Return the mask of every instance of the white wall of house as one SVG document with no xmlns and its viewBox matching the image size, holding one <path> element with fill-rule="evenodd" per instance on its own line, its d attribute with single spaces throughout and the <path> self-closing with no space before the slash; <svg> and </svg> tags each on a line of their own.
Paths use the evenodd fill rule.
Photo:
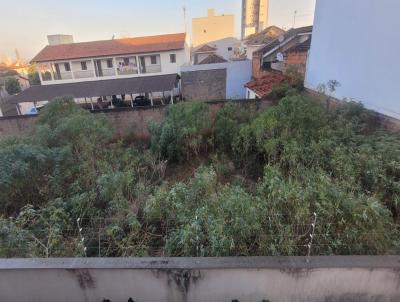
<svg viewBox="0 0 400 302">
<path fill-rule="evenodd" d="M 400 47 L 399 31 L 400 23 L 399 13 L 400 9 L 400 0 L 317 0 L 312 42 L 307 68 L 305 86 L 311 89 L 316 89 L 319 84 L 332 80 L 337 80 L 342 85 L 337 89 L 336 98 L 353 98 L 363 103 L 366 107 L 396 118 L 400 118 L 400 106 L 399 79 L 400 61 L 397 59 Z"/>
<path fill-rule="evenodd" d="M 211 46 L 217 48 L 216 54 L 220 56 L 227 60 L 231 60 L 234 56 L 234 52 L 235 48 L 239 48 L 241 47 L 241 43 L 238 39 L 230 37 L 228 38 L 222 39 L 211 43 Z"/>
<path fill-rule="evenodd" d="M 260 97 L 252 90 L 248 88 L 246 88 L 246 99 L 255 99 Z"/>
<path fill-rule="evenodd" d="M 180 73 L 180 67 L 185 64 L 190 62 L 190 52 L 188 47 L 186 44 L 184 49 L 170 51 L 151 53 L 136 54 L 119 56 L 111 56 L 99 58 L 84 58 L 70 61 L 61 61 L 45 63 L 42 64 L 59 63 L 60 73 L 71 74 L 65 71 L 64 63 L 69 62 L 73 73 L 74 73 L 74 78 L 66 76 L 67 78 L 60 80 L 54 80 L 42 81 L 42 85 L 47 85 L 56 84 L 100 80 L 124 78 L 131 77 L 138 77 Z M 151 65 L 151 61 L 150 56 L 153 55 L 157 56 L 157 60 L 156 65 L 161 65 L 161 72 L 153 72 L 133 74 L 117 74 L 111 69 L 107 67 L 107 59 L 113 59 L 113 68 L 116 69 L 121 58 L 128 57 L 130 58 L 135 57 L 145 56 L 146 65 Z M 102 69 L 106 71 L 103 77 L 96 77 L 94 71 L 93 60 L 101 60 Z M 87 71 L 83 71 L 81 67 L 81 62 L 83 61 L 87 62 Z M 171 62 L 170 54 L 175 54 L 176 58 L 176 62 Z M 75 77 L 75 73 L 80 73 L 81 77 Z"/>
<path fill-rule="evenodd" d="M 76 61 L 72 61 L 71 64 L 71 68 L 74 72 L 74 78 L 77 79 L 90 77 L 94 77 L 94 68 L 91 60 L 88 60 L 84 59 L 82 60 Z M 86 64 L 87 70 L 83 70 L 82 67 L 81 62 L 85 62 Z M 44 83 L 43 80 L 42 83 Z"/>
<path fill-rule="evenodd" d="M 224 59 L 228 61 L 234 58 L 235 58 L 235 49 L 240 50 L 242 49 L 242 45 L 241 41 L 233 37 L 229 37 L 222 39 L 218 40 L 207 43 L 209 46 L 216 48 L 216 52 L 215 53 L 219 56 L 223 57 Z M 203 54 L 202 55 L 203 59 L 207 57 L 211 53 L 205 53 Z M 204 45 L 204 44 L 194 49 L 194 52 L 198 49 Z M 201 62 L 200 58 L 198 62 Z"/>
</svg>

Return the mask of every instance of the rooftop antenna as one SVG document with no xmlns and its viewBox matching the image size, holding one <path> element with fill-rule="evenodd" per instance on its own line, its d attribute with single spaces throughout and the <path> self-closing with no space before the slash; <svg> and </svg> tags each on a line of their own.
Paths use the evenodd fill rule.
<svg viewBox="0 0 400 302">
<path fill-rule="evenodd" d="M 20 54 L 17 48 L 15 48 L 16 62 L 18 65 L 21 64 L 22 61 L 21 58 Z"/>
<path fill-rule="evenodd" d="M 296 22 L 297 10 L 295 10 L 294 13 L 293 24 L 293 28 L 295 28 Z"/>
<path fill-rule="evenodd" d="M 186 15 L 186 7 L 184 4 L 183 9 L 184 23 L 184 27 L 185 33 L 187 32 L 187 28 Z"/>
</svg>

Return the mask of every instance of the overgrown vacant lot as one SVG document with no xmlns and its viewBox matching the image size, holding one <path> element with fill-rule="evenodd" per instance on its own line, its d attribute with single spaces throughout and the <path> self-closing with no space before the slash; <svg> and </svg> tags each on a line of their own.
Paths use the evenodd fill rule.
<svg viewBox="0 0 400 302">
<path fill-rule="evenodd" d="M 68 100 L 58 100 L 47 106 L 40 116 L 33 137 L 0 140 L 0 257 L 114 256 L 147 256 L 307 255 L 310 236 L 314 232 L 311 255 L 352 254 L 397 254 L 400 250 L 399 234 L 400 214 L 400 137 L 375 127 L 372 115 L 358 104 L 351 103 L 329 111 L 312 100 L 296 95 L 281 99 L 278 105 L 261 112 L 250 111 L 244 106 L 228 103 L 219 111 L 215 121 L 210 120 L 207 104 L 201 103 L 184 103 L 171 106 L 164 122 L 150 125 L 152 136 L 148 147 L 128 141 L 114 141 L 112 129 L 101 116 L 81 110 Z M 317 216 L 315 230 L 312 226 L 314 212 Z"/>
</svg>

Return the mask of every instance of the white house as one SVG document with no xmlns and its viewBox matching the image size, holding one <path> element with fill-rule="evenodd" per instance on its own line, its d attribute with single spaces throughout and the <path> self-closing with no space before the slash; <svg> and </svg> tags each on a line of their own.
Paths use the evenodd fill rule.
<svg viewBox="0 0 400 302">
<path fill-rule="evenodd" d="M 399 18 L 400 0 L 317 0 L 312 41 L 306 73 L 305 87 L 316 90 L 318 86 L 332 80 L 337 80 L 340 84 L 336 91 L 336 98 L 350 98 L 362 102 L 366 107 L 386 115 L 400 119 L 400 93 L 398 87 L 400 83 L 399 71 L 400 67 L 400 62 L 397 58 L 400 50 Z"/>
<path fill-rule="evenodd" d="M 90 102 L 93 109 L 93 100 L 108 100 L 112 97 L 119 96 L 124 100 L 133 100 L 135 96 L 144 94 L 151 99 L 164 96 L 169 94 L 171 98 L 179 93 L 179 79 L 180 67 L 186 63 L 190 62 L 190 50 L 185 33 L 162 35 L 76 43 L 66 43 L 56 44 L 52 43 L 39 52 L 32 60 L 38 68 L 42 85 L 32 87 L 13 97 L 11 101 L 15 103 L 30 102 L 36 105 L 40 102 L 49 101 L 56 96 L 71 95 L 79 102 Z"/>
<path fill-rule="evenodd" d="M 201 45 L 192 49 L 192 62 L 195 64 L 199 64 L 206 59 L 211 55 L 221 58 L 221 62 L 226 61 L 230 61 L 240 59 L 243 57 L 244 50 L 241 41 L 233 37 L 228 37 L 222 39 L 213 41 L 206 44 Z"/>
</svg>

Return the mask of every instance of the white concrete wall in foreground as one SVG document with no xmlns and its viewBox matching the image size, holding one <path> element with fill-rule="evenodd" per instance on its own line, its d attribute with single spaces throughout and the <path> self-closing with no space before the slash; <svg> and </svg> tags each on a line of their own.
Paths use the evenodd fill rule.
<svg viewBox="0 0 400 302">
<path fill-rule="evenodd" d="M 399 257 L 312 257 L 308 263 L 306 257 L 291 257 L 265 258 L 240 257 L 236 258 L 159 258 L 59 259 L 22 259 L 0 260 L 0 301 L 9 302 L 75 302 L 100 302 L 107 298 L 112 302 L 127 302 L 129 298 L 139 302 L 228 302 L 232 301 L 247 302 L 392 302 L 400 301 L 399 280 Z"/>
<path fill-rule="evenodd" d="M 363 103 L 366 107 L 396 118 L 400 118 L 400 92 L 399 88 L 400 82 L 400 61 L 398 57 L 400 50 L 400 19 L 399 15 L 400 9 L 400 0 L 317 0 L 312 42 L 306 76 L 306 88 L 316 89 L 319 84 L 332 80 L 338 80 L 342 86 L 337 89 L 336 98 L 353 98 Z"/>
</svg>

